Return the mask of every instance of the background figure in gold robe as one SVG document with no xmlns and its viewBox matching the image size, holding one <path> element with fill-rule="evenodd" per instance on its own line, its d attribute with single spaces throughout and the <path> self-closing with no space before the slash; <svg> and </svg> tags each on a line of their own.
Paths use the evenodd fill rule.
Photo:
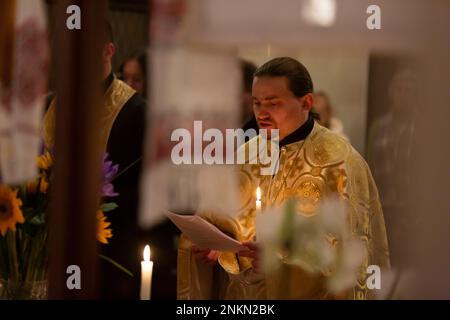
<svg viewBox="0 0 450 320">
<path fill-rule="evenodd" d="M 307 69 L 299 62 L 290 58 L 276 58 L 261 66 L 255 73 L 252 91 L 255 115 L 260 129 L 279 129 L 280 142 L 279 167 L 274 175 L 260 175 L 261 164 L 246 163 L 240 167 L 240 184 L 242 206 L 237 219 L 227 219 L 209 214 L 203 215 L 222 230 L 232 235 L 248 247 L 248 251 L 238 253 L 222 252 L 196 247 L 185 237 L 180 240 L 178 267 L 178 299 L 324 299 L 337 298 L 366 299 L 372 296 L 366 285 L 367 265 L 378 265 L 381 269 L 389 267 L 389 257 L 384 220 L 376 187 L 367 164 L 347 141 L 316 123 L 310 111 L 313 104 L 313 85 Z M 289 285 L 280 291 L 279 281 L 271 275 L 261 272 L 259 244 L 252 242 L 256 234 L 255 221 L 255 191 L 258 185 L 262 188 L 264 208 L 279 205 L 291 197 L 297 200 L 297 211 L 307 216 L 314 216 L 322 200 L 335 194 L 348 203 L 347 220 L 353 237 L 361 240 L 364 245 L 365 254 L 354 288 L 339 295 L 330 294 L 326 288 L 324 274 L 310 274 L 297 266 L 283 263 L 284 277 Z M 239 152 L 246 152 L 252 141 L 248 141 Z"/>
<path fill-rule="evenodd" d="M 122 81 L 116 78 L 112 72 L 112 59 L 115 52 L 114 38 L 109 22 L 105 22 L 106 33 L 104 39 L 102 60 L 103 64 L 103 83 L 99 84 L 103 93 L 103 101 L 101 118 L 99 123 L 101 135 L 99 140 L 102 154 L 108 153 L 108 159 L 119 166 L 119 172 L 129 167 L 123 174 L 114 179 L 114 189 L 119 195 L 114 200 L 118 207 L 108 219 L 112 227 L 113 237 L 108 240 L 108 244 L 100 248 L 101 253 L 119 262 L 135 275 L 139 273 L 142 251 L 139 246 L 144 236 L 140 232 L 137 222 L 137 212 L 139 200 L 139 194 L 138 189 L 141 170 L 142 147 L 145 131 L 146 100 L 133 89 Z M 101 298 L 112 299 L 139 299 L 139 277 L 131 277 L 109 263 L 101 259 L 100 268 L 102 277 L 100 282 Z M 55 124 L 58 97 L 50 96 L 49 105 L 43 120 L 43 137 L 46 150 L 54 151 L 55 142 Z"/>
</svg>

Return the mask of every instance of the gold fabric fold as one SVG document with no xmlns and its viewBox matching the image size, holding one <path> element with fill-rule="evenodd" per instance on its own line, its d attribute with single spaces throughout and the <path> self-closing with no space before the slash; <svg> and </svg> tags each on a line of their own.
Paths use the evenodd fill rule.
<svg viewBox="0 0 450 320">
<path fill-rule="evenodd" d="M 122 109 L 129 99 L 135 94 L 135 90 L 130 87 L 122 81 L 117 79 L 114 79 L 104 95 L 104 106 L 100 124 L 100 143 L 102 154 L 106 152 L 109 136 L 115 120 Z M 54 98 L 51 102 L 49 107 L 44 117 L 42 131 L 43 138 L 46 149 L 52 150 L 55 144 L 55 134 L 56 116 L 57 98 Z"/>
</svg>

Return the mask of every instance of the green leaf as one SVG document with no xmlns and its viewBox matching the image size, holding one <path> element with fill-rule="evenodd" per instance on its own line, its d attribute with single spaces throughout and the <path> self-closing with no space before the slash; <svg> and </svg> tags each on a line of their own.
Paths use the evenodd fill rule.
<svg viewBox="0 0 450 320">
<path fill-rule="evenodd" d="M 117 262 L 110 258 L 100 254 L 98 256 L 102 259 L 110 263 L 117 268 L 125 273 L 131 277 L 134 277 L 133 273 L 132 273 L 127 269 L 121 265 Z"/>
<path fill-rule="evenodd" d="M 45 222 L 45 215 L 43 214 L 39 214 L 41 215 L 37 215 L 32 218 L 29 222 L 30 224 L 39 225 L 43 225 Z"/>
<path fill-rule="evenodd" d="M 109 212 L 117 208 L 119 206 L 116 203 L 112 202 L 108 203 L 106 203 L 102 204 L 101 209 L 104 212 Z"/>
</svg>

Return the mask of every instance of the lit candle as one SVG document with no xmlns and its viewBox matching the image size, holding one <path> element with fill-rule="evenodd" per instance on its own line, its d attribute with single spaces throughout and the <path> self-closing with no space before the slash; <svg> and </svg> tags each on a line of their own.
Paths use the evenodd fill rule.
<svg viewBox="0 0 450 320">
<path fill-rule="evenodd" d="M 258 186 L 256 190 L 256 214 L 260 213 L 262 208 L 261 195 L 261 190 L 259 186 Z"/>
<path fill-rule="evenodd" d="M 150 249 L 149 245 L 146 245 L 143 253 L 144 261 L 141 261 L 141 284 L 140 299 L 143 300 L 150 300 L 151 292 L 152 275 L 153 267 L 153 263 L 150 259 Z"/>
</svg>

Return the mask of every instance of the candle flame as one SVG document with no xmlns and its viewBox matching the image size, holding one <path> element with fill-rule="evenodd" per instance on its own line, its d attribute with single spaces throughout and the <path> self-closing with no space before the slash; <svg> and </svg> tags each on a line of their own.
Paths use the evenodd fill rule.
<svg viewBox="0 0 450 320">
<path fill-rule="evenodd" d="M 148 245 L 146 245 L 144 249 L 143 255 L 144 257 L 144 261 L 149 262 L 150 260 L 150 253 L 151 255 L 150 246 Z"/>
<path fill-rule="evenodd" d="M 261 190 L 259 186 L 258 186 L 256 190 L 256 198 L 257 200 L 261 200 Z"/>
</svg>

